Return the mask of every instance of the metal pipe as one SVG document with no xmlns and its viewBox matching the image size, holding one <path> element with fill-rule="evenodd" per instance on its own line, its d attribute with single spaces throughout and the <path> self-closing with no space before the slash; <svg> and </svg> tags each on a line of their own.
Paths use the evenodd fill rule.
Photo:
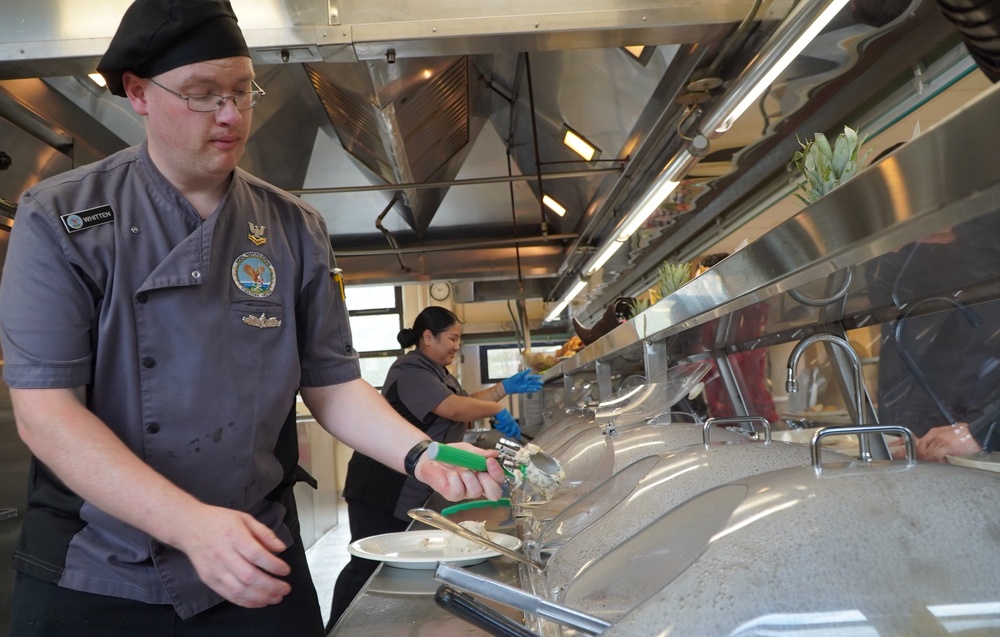
<svg viewBox="0 0 1000 637">
<path fill-rule="evenodd" d="M 406 272 L 410 272 L 410 268 L 408 268 L 404 262 L 397 242 L 389 230 L 382 225 L 382 221 L 384 218 L 400 198 L 399 193 L 396 193 L 385 208 L 376 219 L 375 226 L 386 238 L 390 245 L 394 250 L 402 271 Z"/>
<path fill-rule="evenodd" d="M 861 360 L 857 353 L 846 339 L 836 335 L 827 333 L 820 333 L 808 337 L 799 342 L 793 349 L 789 357 L 787 365 L 786 390 L 790 393 L 798 392 L 798 383 L 795 377 L 797 365 L 801 356 L 806 349 L 817 342 L 826 342 L 839 347 L 845 351 L 853 367 L 854 377 L 854 399 L 856 416 L 859 425 L 864 426 L 868 424 L 868 419 L 863 398 L 865 394 Z M 859 459 L 865 462 L 872 460 L 868 438 L 862 434 L 859 438 Z"/>
<path fill-rule="evenodd" d="M 545 218 L 545 205 L 543 201 L 544 192 L 543 188 L 539 146 L 532 78 L 529 53 L 524 52 L 526 78 L 528 90 L 529 108 L 531 123 L 532 137 L 538 189 L 538 198 L 541 228 L 543 236 L 547 234 L 547 222 Z"/>
<path fill-rule="evenodd" d="M 431 182 L 395 184 L 383 184 L 363 186 L 353 186 L 322 188 L 306 188 L 286 191 L 292 194 L 298 195 L 317 194 L 328 194 L 379 191 L 391 191 L 432 188 L 443 188 L 455 186 L 478 185 L 536 180 L 536 175 L 529 174 L 517 175 L 476 178 Z M 583 170 L 548 173 L 544 175 L 546 179 L 564 179 L 590 177 L 596 175 L 622 172 L 622 167 L 608 167 Z"/>
<path fill-rule="evenodd" d="M 734 119 L 741 114 L 743 101 L 753 95 L 760 84 L 769 82 L 769 75 L 781 70 L 776 66 L 792 49 L 826 11 L 839 11 L 846 4 L 846 0 L 815 0 L 799 2 L 782 22 L 752 61 L 733 82 L 731 87 L 709 113 L 699 122 L 698 129 L 700 133 L 710 138 L 717 137 L 728 129 Z"/>
<path fill-rule="evenodd" d="M 345 250 L 336 248 L 337 257 L 348 256 L 356 257 L 361 256 L 379 256 L 390 252 L 402 254 L 413 253 L 423 253 L 453 251 L 486 248 L 496 248 L 509 247 L 517 245 L 540 244 L 550 243 L 554 241 L 568 241 L 577 238 L 578 234 L 571 233 L 565 234 L 516 238 L 478 241 L 433 246 L 425 245 L 410 247 L 398 247 L 391 250 L 377 249 Z"/>
</svg>

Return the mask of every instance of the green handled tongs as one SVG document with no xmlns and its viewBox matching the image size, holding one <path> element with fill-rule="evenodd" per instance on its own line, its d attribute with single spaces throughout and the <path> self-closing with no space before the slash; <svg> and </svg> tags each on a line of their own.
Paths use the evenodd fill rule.
<svg viewBox="0 0 1000 637">
<path fill-rule="evenodd" d="M 486 471 L 486 458 L 474 452 L 433 441 L 428 448 L 427 453 L 429 458 L 443 463 L 476 471 Z M 507 446 L 496 445 L 500 453 L 497 459 L 509 479 L 514 479 L 514 471 L 519 471 L 523 477 L 527 476 L 524 464 L 514 464 L 514 457 L 517 447 L 508 441 L 502 441 L 507 442 Z M 557 461 L 544 453 L 535 453 L 529 456 L 528 461 L 542 473 L 554 476 L 561 472 L 561 467 Z"/>
<path fill-rule="evenodd" d="M 487 471 L 487 458 L 474 452 L 437 442 L 432 442 L 426 452 L 429 459 L 453 466 L 484 472 Z M 508 477 L 513 477 L 512 472 L 505 466 L 501 465 Z"/>
</svg>

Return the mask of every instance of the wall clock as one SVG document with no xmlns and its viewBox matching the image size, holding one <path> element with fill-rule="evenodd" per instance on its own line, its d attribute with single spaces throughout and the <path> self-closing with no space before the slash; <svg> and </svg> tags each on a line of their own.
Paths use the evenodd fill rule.
<svg viewBox="0 0 1000 637">
<path fill-rule="evenodd" d="M 433 282 L 429 288 L 429 293 L 432 299 L 439 301 L 445 301 L 450 295 L 451 289 L 449 284 L 445 282 Z"/>
</svg>

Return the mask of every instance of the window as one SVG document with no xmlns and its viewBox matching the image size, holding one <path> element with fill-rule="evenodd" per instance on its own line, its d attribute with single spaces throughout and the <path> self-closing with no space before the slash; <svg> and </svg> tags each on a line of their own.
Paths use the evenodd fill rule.
<svg viewBox="0 0 1000 637">
<path fill-rule="evenodd" d="M 347 286 L 345 290 L 346 302 L 349 314 L 355 349 L 359 352 L 362 377 L 376 388 L 381 388 L 390 366 L 404 352 L 395 337 L 402 328 L 402 290 L 396 286 Z"/>
<path fill-rule="evenodd" d="M 483 384 L 499 382 L 518 372 L 523 366 L 521 353 L 516 345 L 484 345 L 479 347 L 480 361 L 480 377 Z M 554 355 L 562 343 L 533 343 L 531 351 L 535 353 L 550 353 Z"/>
</svg>

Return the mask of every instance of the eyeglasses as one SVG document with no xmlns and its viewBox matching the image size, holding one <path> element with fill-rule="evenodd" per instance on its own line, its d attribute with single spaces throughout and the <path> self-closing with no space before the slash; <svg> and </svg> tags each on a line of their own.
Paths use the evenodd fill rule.
<svg viewBox="0 0 1000 637">
<path fill-rule="evenodd" d="M 241 110 L 246 110 L 254 108 L 265 93 L 255 82 L 251 81 L 253 90 L 246 92 L 238 92 L 233 95 L 202 94 L 188 95 L 181 94 L 164 86 L 151 78 L 148 80 L 162 89 L 187 102 L 189 110 L 197 112 L 215 112 L 221 110 L 227 101 L 231 99 L 236 109 Z"/>
</svg>

